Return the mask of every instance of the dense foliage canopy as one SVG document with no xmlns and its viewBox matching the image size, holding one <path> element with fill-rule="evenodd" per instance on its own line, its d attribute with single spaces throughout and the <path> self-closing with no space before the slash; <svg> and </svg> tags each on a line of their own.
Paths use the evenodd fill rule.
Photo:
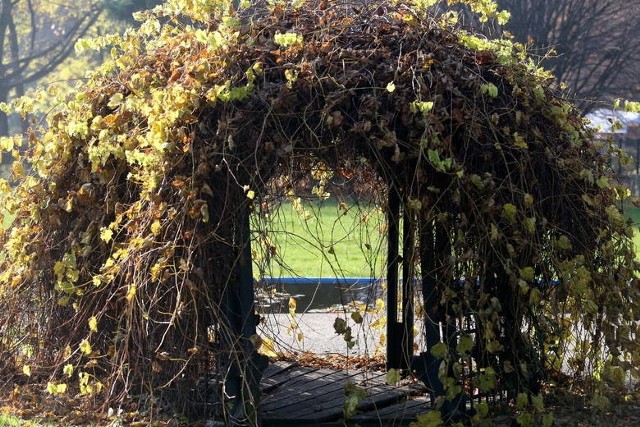
<svg viewBox="0 0 640 427">
<path fill-rule="evenodd" d="M 397 188 L 418 230 L 417 266 L 438 296 L 424 312 L 447 319 L 471 312 L 479 324 L 477 336 L 443 341 L 432 353 L 442 361 L 441 379 L 450 400 L 462 390 L 458 374 L 472 356 L 483 366 L 472 380 L 484 391 L 507 388 L 536 393 L 538 382 L 559 371 L 617 386 L 640 366 L 637 330 L 640 311 L 631 226 L 626 225 L 618 207 L 628 195 L 611 174 L 605 152 L 572 105 L 551 93 L 547 74 L 505 40 L 489 40 L 457 29 L 454 14 L 430 15 L 428 2 L 342 6 L 302 2 L 233 8 L 228 2 L 170 0 L 154 13 L 140 14 L 140 28 L 83 44 L 82 48 L 110 47 L 112 57 L 47 118 L 47 127 L 32 130 L 29 155 L 13 164 L 14 183 L 3 182 L 3 206 L 15 219 L 2 236 L 0 287 L 2 373 L 10 378 L 43 382 L 51 393 L 103 394 L 108 402 L 165 388 L 176 406 L 196 411 L 199 396 L 194 384 L 217 366 L 220 350 L 215 345 L 227 332 L 220 304 L 225 289 L 237 281 L 235 265 L 239 257 L 238 225 L 242 210 L 251 207 L 260 214 L 259 201 L 273 176 L 307 170 L 321 185 L 332 170 L 339 174 L 368 167 L 387 185 Z M 478 14 L 507 19 L 490 1 L 468 1 Z"/>
</svg>

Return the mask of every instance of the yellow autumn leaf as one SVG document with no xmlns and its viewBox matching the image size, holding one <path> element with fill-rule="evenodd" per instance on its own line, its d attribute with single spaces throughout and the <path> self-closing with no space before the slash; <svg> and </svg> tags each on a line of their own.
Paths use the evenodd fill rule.
<svg viewBox="0 0 640 427">
<path fill-rule="evenodd" d="M 66 364 L 63 369 L 63 373 L 69 377 L 70 377 L 73 375 L 74 369 L 73 365 L 71 364 Z"/>
<path fill-rule="evenodd" d="M 57 384 L 49 382 L 46 389 L 48 393 L 49 393 L 53 395 L 59 394 L 63 394 L 66 392 L 67 388 L 67 384 L 63 383 L 61 384 Z"/>
<path fill-rule="evenodd" d="M 93 316 L 89 319 L 88 323 L 89 325 L 89 329 L 93 332 L 98 332 L 97 323 L 97 318 L 94 316 Z"/>
<path fill-rule="evenodd" d="M 257 351 L 261 354 L 268 357 L 274 357 L 272 358 L 278 357 L 278 355 L 275 349 L 275 343 L 270 338 L 266 337 L 260 339 L 260 346 Z"/>
<path fill-rule="evenodd" d="M 86 339 L 85 339 L 80 343 L 79 347 L 80 351 L 84 354 L 87 355 L 91 354 L 92 350 L 91 346 L 88 340 Z"/>
<path fill-rule="evenodd" d="M 111 241 L 113 235 L 113 231 L 111 229 L 107 228 L 102 228 L 100 235 L 101 241 L 102 239 L 105 243 L 109 243 L 107 242 Z"/>
<path fill-rule="evenodd" d="M 108 104 L 107 104 L 109 108 L 115 108 L 119 106 L 123 101 L 124 97 L 122 93 L 114 93 L 109 100 Z"/>
<path fill-rule="evenodd" d="M 158 236 L 160 233 L 162 227 L 160 222 L 159 220 L 155 220 L 152 224 L 150 228 L 154 236 Z"/>
<path fill-rule="evenodd" d="M 137 290 L 137 285 L 135 284 L 133 284 L 129 286 L 129 290 L 125 298 L 126 298 L 127 301 L 131 302 L 134 298 L 136 294 Z"/>
<path fill-rule="evenodd" d="M 206 223 L 209 221 L 209 215 L 208 206 L 205 202 L 205 204 L 201 205 L 200 210 L 202 221 Z"/>
<path fill-rule="evenodd" d="M 29 365 L 24 365 L 22 369 L 23 374 L 29 377 L 31 376 L 31 369 Z"/>
</svg>

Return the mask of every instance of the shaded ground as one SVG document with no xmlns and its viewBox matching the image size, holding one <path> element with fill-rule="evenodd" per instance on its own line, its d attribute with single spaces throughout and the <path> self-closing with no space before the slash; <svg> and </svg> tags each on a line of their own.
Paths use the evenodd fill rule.
<svg viewBox="0 0 640 427">
<path fill-rule="evenodd" d="M 276 314 L 265 317 L 262 326 L 264 334 L 276 337 L 276 348 L 288 356 L 279 356 L 280 360 L 315 369 L 352 370 L 364 369 L 377 371 L 384 370 L 385 360 L 381 352 L 376 352 L 376 347 L 384 349 L 380 342 L 381 335 L 384 331 L 384 324 L 376 326 L 376 315 L 366 314 L 361 325 L 355 324 L 348 313 L 307 313 L 296 315 L 293 319 L 287 314 Z M 46 382 L 40 388 L 15 386 L 5 387 L 0 397 L 0 426 L 147 426 L 206 426 L 206 420 L 193 422 L 158 404 L 151 407 L 140 407 L 134 402 L 125 410 L 101 408 L 98 399 L 93 407 L 81 404 L 79 399 L 67 396 L 54 397 L 45 392 Z M 586 398 L 577 393 L 562 389 L 556 389 L 547 397 L 546 408 L 554 413 L 555 426 L 594 427 L 598 426 L 617 427 L 640 427 L 640 389 L 630 390 L 628 396 L 618 395 L 607 396 L 612 403 L 608 409 L 598 409 L 591 406 Z M 344 319 L 353 327 L 356 344 L 352 349 L 348 349 L 342 336 L 336 334 L 333 325 L 336 317 Z M 502 427 L 517 425 L 513 413 L 509 413 L 508 408 L 496 409 L 496 425 Z M 302 340 L 298 341 L 298 333 L 302 333 Z"/>
<path fill-rule="evenodd" d="M 111 426 L 131 426 L 135 427 L 150 426 L 164 427 L 193 426 L 207 426 L 207 420 L 191 421 L 158 404 L 153 407 L 138 407 L 136 402 L 132 402 L 130 407 L 119 412 L 115 408 L 109 411 L 100 409 L 100 401 L 96 399 L 95 406 L 82 405 L 79 400 L 69 396 L 53 397 L 45 392 L 45 383 L 40 388 L 16 387 L 9 391 L 6 386 L 0 395 L 0 426 Z M 554 413 L 554 426 L 572 427 L 640 427 L 640 388 L 628 391 L 628 395 L 613 395 L 607 396 L 612 403 L 607 409 L 598 409 L 591 406 L 586 398 L 579 394 L 558 388 L 549 395 L 545 402 L 546 410 Z M 384 369 L 384 357 L 367 358 L 334 354 L 316 355 L 309 353 L 299 353 L 294 357 L 289 358 L 288 362 L 295 362 L 299 366 L 319 369 L 352 370 L 356 369 L 379 370 Z M 506 408 L 494 408 L 495 420 L 498 427 L 517 426 L 515 415 Z M 531 426 L 539 426 L 537 422 Z"/>
</svg>

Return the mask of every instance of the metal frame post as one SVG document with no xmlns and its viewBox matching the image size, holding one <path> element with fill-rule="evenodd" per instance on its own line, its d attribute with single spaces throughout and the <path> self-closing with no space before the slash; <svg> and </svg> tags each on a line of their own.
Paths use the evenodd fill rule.
<svg viewBox="0 0 640 427">
<path fill-rule="evenodd" d="M 403 237 L 402 266 L 403 272 L 401 294 L 401 319 L 398 315 L 399 279 L 398 273 L 400 258 L 399 245 L 401 202 L 400 196 L 396 188 L 390 185 L 388 193 L 387 218 L 387 238 L 388 242 L 387 263 L 387 369 L 397 369 L 408 370 L 411 365 L 413 353 L 413 293 L 412 289 L 413 273 L 414 229 L 413 223 L 407 210 L 403 208 Z"/>
</svg>

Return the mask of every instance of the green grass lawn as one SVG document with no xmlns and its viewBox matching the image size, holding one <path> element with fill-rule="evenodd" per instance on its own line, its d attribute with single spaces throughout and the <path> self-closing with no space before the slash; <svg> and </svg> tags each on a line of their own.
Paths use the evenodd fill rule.
<svg viewBox="0 0 640 427">
<path fill-rule="evenodd" d="M 282 204 L 272 217 L 272 222 L 268 225 L 269 235 L 276 247 L 277 256 L 269 264 L 257 257 L 255 274 L 274 277 L 287 276 L 326 277 L 383 275 L 386 251 L 385 226 L 385 219 L 382 211 L 371 206 L 350 206 L 345 213 L 337 202 L 331 200 L 321 203 L 305 203 L 304 208 L 308 214 L 298 212 L 288 203 Z M 634 240 L 638 255 L 640 253 L 640 208 L 633 206 L 625 206 L 624 215 L 633 221 L 637 227 Z"/>
<path fill-rule="evenodd" d="M 10 415 L 6 415 L 0 414 L 0 427 L 19 426 L 23 425 L 23 421 L 16 417 Z"/>
<path fill-rule="evenodd" d="M 352 204 L 346 205 L 330 200 L 325 202 L 305 203 L 297 210 L 289 203 L 283 203 L 272 214 L 270 220 L 264 224 L 254 223 L 252 229 L 266 228 L 268 237 L 276 250 L 265 256 L 260 244 L 261 240 L 257 236 L 254 240 L 254 258 L 256 262 L 256 270 L 254 274 L 274 277 L 285 276 L 328 277 L 339 277 L 379 275 L 382 271 L 385 242 L 385 229 L 384 214 L 373 206 Z"/>
</svg>

